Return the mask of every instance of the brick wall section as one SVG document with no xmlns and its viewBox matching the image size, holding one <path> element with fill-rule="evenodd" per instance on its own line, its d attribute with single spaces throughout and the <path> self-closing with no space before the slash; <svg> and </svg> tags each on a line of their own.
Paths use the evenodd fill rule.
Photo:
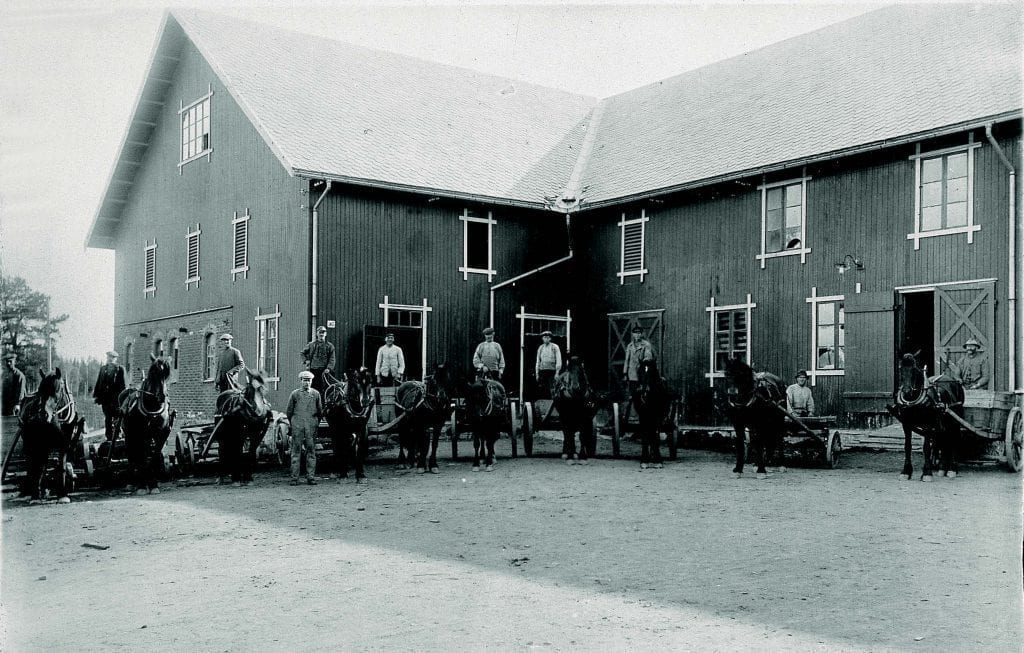
<svg viewBox="0 0 1024 653">
<path fill-rule="evenodd" d="M 225 309 L 116 327 L 116 336 L 122 364 L 129 368 L 129 385 L 139 387 L 150 364 L 149 354 L 154 352 L 155 343 L 159 340 L 163 341 L 164 354 L 169 360 L 173 354 L 172 339 L 178 338 L 178 368 L 168 385 L 171 405 L 177 412 L 175 427 L 212 422 L 215 411 L 216 392 L 212 380 L 204 379 L 205 345 L 207 336 L 211 334 L 214 341 L 223 333 L 232 331 L 232 310 Z M 131 346 L 130 362 L 125 358 L 129 342 Z"/>
</svg>

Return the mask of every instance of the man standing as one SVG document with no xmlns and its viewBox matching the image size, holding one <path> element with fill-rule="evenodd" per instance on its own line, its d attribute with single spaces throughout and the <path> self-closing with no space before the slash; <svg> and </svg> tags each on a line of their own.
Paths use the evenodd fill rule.
<svg viewBox="0 0 1024 653">
<path fill-rule="evenodd" d="M 787 407 L 788 411 L 799 417 L 813 416 L 815 411 L 813 396 L 810 388 L 806 386 L 808 376 L 807 371 L 801 370 L 796 373 L 796 383 L 789 385 L 786 391 Z"/>
<path fill-rule="evenodd" d="M 233 337 L 229 332 L 221 335 L 218 341 L 219 351 L 217 357 L 217 368 L 215 378 L 215 385 L 217 393 L 236 388 L 236 375 L 244 366 L 244 361 L 239 350 L 232 346 Z"/>
<path fill-rule="evenodd" d="M 483 330 L 485 340 L 478 345 L 473 356 L 473 367 L 482 375 L 489 375 L 496 380 L 500 380 L 505 367 L 502 346 L 493 340 L 495 331 L 492 327 L 488 327 Z"/>
<path fill-rule="evenodd" d="M 553 333 L 549 330 L 541 332 L 542 342 L 537 351 L 535 367 L 535 377 L 537 382 L 539 398 L 551 398 L 551 383 L 562 365 L 561 353 L 558 345 L 552 342 Z"/>
<path fill-rule="evenodd" d="M 117 363 L 118 355 L 116 351 L 111 350 L 106 353 L 106 363 L 100 367 L 97 379 L 92 394 L 95 402 L 101 406 L 104 414 L 104 426 L 106 439 L 112 441 L 116 438 L 116 420 L 120 417 L 119 412 L 118 398 L 120 394 L 126 387 L 125 369 Z"/>
<path fill-rule="evenodd" d="M 385 336 L 385 344 L 378 349 L 375 368 L 377 384 L 384 387 L 392 387 L 400 383 L 404 374 L 405 364 L 402 348 L 394 344 L 395 337 L 393 332 L 387 332 Z"/>
<path fill-rule="evenodd" d="M 0 413 L 5 417 L 20 415 L 20 404 L 26 393 L 26 380 L 24 375 L 15 365 L 17 355 L 13 353 L 4 355 L 4 366 L 2 392 L 2 409 Z"/>
<path fill-rule="evenodd" d="M 654 360 L 653 346 L 644 336 L 644 329 L 637 324 L 632 330 L 631 334 L 632 340 L 625 348 L 625 359 L 623 367 L 623 375 L 627 385 L 630 398 L 635 393 L 638 381 L 638 365 L 644 361 Z"/>
<path fill-rule="evenodd" d="M 316 330 L 316 337 L 306 345 L 301 354 L 306 369 L 313 374 L 312 388 L 318 391 L 322 397 L 324 390 L 323 374 L 327 371 L 332 372 L 336 364 L 334 345 L 326 340 L 327 328 L 321 325 Z"/>
<path fill-rule="evenodd" d="M 302 450 L 306 451 L 306 479 L 308 484 L 316 485 L 315 471 L 316 465 L 316 436 L 320 418 L 323 412 L 321 396 L 317 390 L 311 388 L 313 373 L 309 371 L 299 372 L 300 387 L 291 392 L 286 410 L 291 430 L 291 485 L 298 485 Z"/>
<path fill-rule="evenodd" d="M 964 345 L 966 352 L 958 363 L 960 379 L 966 389 L 988 389 L 988 377 L 987 370 L 988 364 L 987 357 L 980 352 L 980 344 L 975 338 L 970 338 Z"/>
</svg>

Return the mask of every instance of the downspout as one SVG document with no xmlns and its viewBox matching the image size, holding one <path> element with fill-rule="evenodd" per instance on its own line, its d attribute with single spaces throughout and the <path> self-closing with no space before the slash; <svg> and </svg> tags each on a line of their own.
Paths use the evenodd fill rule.
<svg viewBox="0 0 1024 653">
<path fill-rule="evenodd" d="M 311 312 L 310 323 L 311 337 L 315 337 L 315 332 L 317 327 L 318 309 L 318 207 L 327 195 L 332 187 L 332 181 L 327 179 L 325 189 L 313 205 L 312 210 L 312 222 L 311 229 L 312 233 L 311 250 L 311 261 L 312 265 L 310 283 L 312 296 L 311 299 Z"/>
<path fill-rule="evenodd" d="M 1024 273 L 1021 269 L 1021 261 L 1017 255 L 1018 246 L 1024 252 L 1024 243 L 1020 242 L 1023 231 L 1017 223 L 1015 169 L 993 136 L 992 123 L 987 123 L 985 127 L 985 134 L 997 155 L 1009 172 L 1008 180 L 1009 184 L 1008 269 L 1008 388 L 1012 391 L 1020 393 L 1021 389 L 1017 388 L 1017 341 L 1016 334 L 1019 323 L 1017 312 L 1017 286 Z"/>
</svg>

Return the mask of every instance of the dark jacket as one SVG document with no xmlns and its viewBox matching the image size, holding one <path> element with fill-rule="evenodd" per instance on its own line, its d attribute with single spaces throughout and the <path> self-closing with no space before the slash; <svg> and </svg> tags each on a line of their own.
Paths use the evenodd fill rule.
<svg viewBox="0 0 1024 653">
<path fill-rule="evenodd" d="M 93 396 L 97 403 L 104 405 L 109 405 L 116 404 L 119 394 L 126 388 L 125 373 L 124 367 L 113 363 L 108 363 L 101 366 L 99 372 L 93 391 Z"/>
</svg>

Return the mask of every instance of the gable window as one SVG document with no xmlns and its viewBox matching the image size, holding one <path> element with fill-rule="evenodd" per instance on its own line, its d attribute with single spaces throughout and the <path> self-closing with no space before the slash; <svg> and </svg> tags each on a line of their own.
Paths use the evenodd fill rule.
<svg viewBox="0 0 1024 653">
<path fill-rule="evenodd" d="M 170 363 L 171 371 L 170 381 L 173 383 L 178 381 L 179 365 L 179 345 L 180 339 L 176 337 L 171 339 L 170 343 L 171 357 Z"/>
<path fill-rule="evenodd" d="M 486 274 L 489 281 L 493 280 L 496 271 L 493 267 L 493 228 L 496 222 L 493 218 L 492 213 L 488 211 L 485 217 L 478 216 L 475 212 L 465 208 L 459 219 L 463 224 L 463 265 L 459 267 L 459 271 L 463 273 L 464 280 L 468 280 L 469 274 Z"/>
<path fill-rule="evenodd" d="M 805 175 L 799 178 L 759 186 L 762 196 L 761 207 L 761 253 L 755 257 L 760 261 L 761 269 L 765 268 L 767 259 L 777 257 L 799 255 L 802 263 L 806 263 L 806 256 L 811 250 L 806 247 L 806 194 L 807 182 L 810 178 Z"/>
<path fill-rule="evenodd" d="M 273 313 L 259 314 L 259 308 L 255 317 L 257 328 L 257 369 L 266 374 L 265 380 L 273 383 L 276 390 L 276 382 L 280 380 L 278 372 L 278 340 L 280 312 L 278 304 Z"/>
<path fill-rule="evenodd" d="M 242 278 L 247 278 L 248 264 L 248 228 L 250 217 L 248 208 L 246 209 L 245 214 L 240 217 L 236 211 L 232 220 L 233 243 L 232 260 L 232 267 L 231 272 L 233 280 L 237 280 L 240 274 Z"/>
<path fill-rule="evenodd" d="M 617 275 L 620 279 L 620 284 L 624 284 L 627 276 L 638 276 L 642 283 L 649 270 L 645 267 L 646 259 L 645 239 L 646 233 L 646 224 L 649 220 L 644 209 L 638 218 L 627 219 L 625 213 L 622 214 L 622 219 L 618 224 L 620 228 L 620 269 Z"/>
<path fill-rule="evenodd" d="M 212 381 L 216 370 L 216 342 L 214 333 L 207 333 L 204 338 L 204 352 L 203 375 L 204 381 Z"/>
<path fill-rule="evenodd" d="M 212 152 L 211 133 L 211 102 L 213 93 L 211 86 L 207 93 L 187 106 L 182 103 L 179 113 L 181 128 L 181 157 L 178 165 L 179 173 L 185 164 L 205 156 L 209 157 Z"/>
<path fill-rule="evenodd" d="M 731 358 L 742 358 L 749 366 L 751 362 L 751 337 L 750 333 L 751 311 L 755 306 L 749 293 L 744 304 L 716 306 L 714 296 L 705 311 L 709 313 L 710 321 L 709 371 L 704 375 L 713 386 L 715 378 L 724 378 L 725 362 Z"/>
<path fill-rule="evenodd" d="M 844 295 L 818 296 L 816 287 L 812 287 L 811 297 L 805 299 L 811 306 L 811 363 L 807 372 L 813 386 L 818 376 L 836 376 L 845 374 L 845 320 Z"/>
<path fill-rule="evenodd" d="M 185 281 L 187 290 L 193 283 L 197 287 L 200 280 L 199 269 L 199 251 L 201 230 L 198 222 L 194 228 L 188 231 L 186 237 L 186 279 Z"/>
<path fill-rule="evenodd" d="M 967 144 L 928 152 L 921 152 L 921 146 L 917 143 L 915 155 L 910 157 L 915 163 L 915 201 L 914 232 L 907 235 L 907 240 L 913 240 L 915 250 L 920 248 L 920 239 L 942 235 L 967 233 L 967 243 L 973 243 L 974 233 L 982 228 L 974 224 L 973 203 L 974 151 L 981 145 L 975 142 L 971 132 Z"/>
<path fill-rule="evenodd" d="M 147 296 L 154 296 L 157 289 L 156 284 L 156 251 L 157 245 L 155 239 L 151 245 L 147 239 L 144 250 L 144 294 Z"/>
</svg>

